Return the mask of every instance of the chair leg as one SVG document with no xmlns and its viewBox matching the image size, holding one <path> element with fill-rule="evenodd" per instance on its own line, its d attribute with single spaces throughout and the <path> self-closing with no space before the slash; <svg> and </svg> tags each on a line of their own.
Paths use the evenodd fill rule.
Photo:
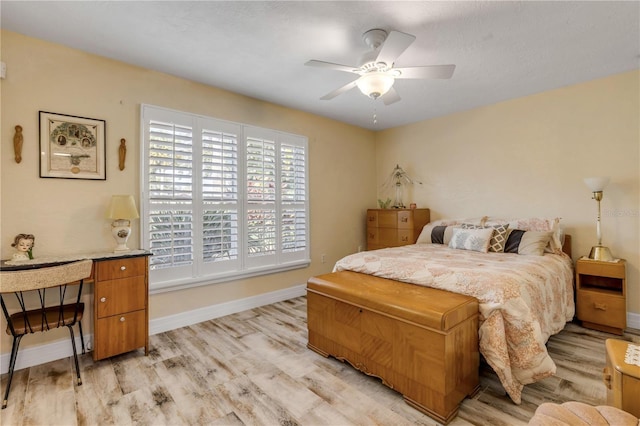
<svg viewBox="0 0 640 426">
<path fill-rule="evenodd" d="M 80 371 L 77 353 L 74 336 L 74 333 L 71 325 L 70 325 L 66 327 L 68 327 L 70 333 L 72 346 L 73 350 L 75 364 L 77 375 L 77 382 L 78 386 L 82 385 L 82 379 L 81 381 Z"/>
<path fill-rule="evenodd" d="M 2 409 L 5 409 L 7 406 L 10 389 L 16 361 L 17 357 L 18 349 L 21 339 L 23 335 L 15 336 L 14 335 L 13 340 L 11 354 L 10 359 L 9 372 L 8 370 L 9 376 L 4 397 L 2 405 Z"/>
<path fill-rule="evenodd" d="M 84 356 L 85 352 L 85 345 L 82 328 L 81 321 L 79 321 L 78 324 L 81 341 L 82 349 L 82 353 Z"/>
</svg>

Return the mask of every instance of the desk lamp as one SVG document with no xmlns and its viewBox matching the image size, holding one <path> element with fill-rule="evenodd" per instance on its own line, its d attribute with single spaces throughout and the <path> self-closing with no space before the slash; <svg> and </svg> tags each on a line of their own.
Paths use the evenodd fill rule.
<svg viewBox="0 0 640 426">
<path fill-rule="evenodd" d="M 591 189 L 593 194 L 592 199 L 597 200 L 597 234 L 598 244 L 592 247 L 589 256 L 590 259 L 604 261 L 612 261 L 613 257 L 610 252 L 609 248 L 602 246 L 601 221 L 601 212 L 600 203 L 603 197 L 603 190 L 609 182 L 609 177 L 593 177 L 584 179 L 585 184 Z"/>
<path fill-rule="evenodd" d="M 112 223 L 112 234 L 117 244 L 114 253 L 122 252 L 131 250 L 126 245 L 128 238 L 131 233 L 131 224 L 130 219 L 140 218 L 132 195 L 113 195 L 109 206 L 107 210 L 106 217 L 110 219 L 115 219 Z"/>
</svg>

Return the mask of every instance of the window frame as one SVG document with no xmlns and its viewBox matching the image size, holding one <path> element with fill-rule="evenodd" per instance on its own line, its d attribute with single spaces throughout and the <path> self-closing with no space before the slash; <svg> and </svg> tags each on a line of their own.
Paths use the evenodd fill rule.
<svg viewBox="0 0 640 426">
<path fill-rule="evenodd" d="M 150 145 L 149 126 L 151 122 L 161 120 L 184 126 L 190 126 L 192 138 L 191 184 L 192 188 L 191 207 L 182 206 L 181 210 L 190 210 L 192 223 L 191 236 L 192 263 L 177 267 L 154 267 L 151 256 L 149 276 L 149 288 L 151 293 L 155 293 L 241 279 L 308 267 L 310 263 L 309 158 L 308 137 L 214 118 L 141 103 L 140 116 L 141 129 L 140 224 L 140 236 L 141 246 L 153 252 L 151 237 L 153 231 L 151 214 L 159 215 L 161 211 L 157 199 L 150 200 Z M 203 184 L 203 131 L 237 133 L 237 159 L 237 197 L 235 201 L 205 202 Z M 209 206 L 214 211 L 233 210 L 236 205 L 237 235 L 237 261 L 213 261 L 204 259 L 203 248 L 204 213 Z M 257 203 L 248 196 L 248 178 L 247 151 L 248 139 L 263 139 L 275 144 L 274 160 L 275 174 L 269 186 L 275 193 L 273 200 Z M 275 228 L 268 229 L 275 232 L 275 252 L 265 256 L 252 256 L 248 251 L 249 210 L 256 206 L 268 206 L 275 215 Z M 293 249 L 287 251 L 284 245 L 285 239 Z M 304 158 L 303 164 L 298 160 L 301 151 Z M 162 204 L 168 207 L 172 205 L 169 201 Z M 285 177 L 292 187 L 282 181 Z M 284 166 L 294 162 L 294 166 Z M 287 200 L 282 200 L 285 192 Z M 174 201 L 172 209 L 177 209 Z M 299 198 L 301 186 L 303 190 Z"/>
</svg>

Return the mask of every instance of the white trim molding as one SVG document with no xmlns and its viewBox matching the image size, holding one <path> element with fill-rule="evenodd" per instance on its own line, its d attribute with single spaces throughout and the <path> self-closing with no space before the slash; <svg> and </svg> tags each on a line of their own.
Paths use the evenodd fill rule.
<svg viewBox="0 0 640 426">
<path fill-rule="evenodd" d="M 156 334 L 187 326 L 262 306 L 267 305 L 305 295 L 306 291 L 306 284 L 301 284 L 284 289 L 218 304 L 182 313 L 151 320 L 149 325 L 150 335 Z M 47 344 L 26 348 L 19 350 L 15 370 L 18 370 L 72 356 L 73 352 L 69 339 L 66 338 Z M 0 356 L 0 374 L 7 374 L 10 358 L 10 351 Z M 91 334 L 84 334 L 87 351 L 92 348 L 93 338 Z M 81 343 L 78 333 L 75 333 L 76 346 L 79 354 L 81 353 Z"/>
<path fill-rule="evenodd" d="M 303 283 L 284 289 L 259 295 L 222 303 L 182 313 L 151 320 L 149 325 L 150 335 L 153 335 L 202 322 L 266 305 L 306 295 L 306 287 Z M 16 367 L 17 370 L 72 356 L 73 352 L 68 339 L 62 339 L 52 343 L 24 349 L 19 351 Z M 631 329 L 640 330 L 640 314 L 627 312 L 627 327 Z M 10 353 L 5 353 L 0 358 L 0 373 L 4 374 L 8 372 Z M 84 335 L 87 349 L 92 348 L 93 335 Z M 81 351 L 80 339 L 76 334 L 76 347 Z"/>
</svg>

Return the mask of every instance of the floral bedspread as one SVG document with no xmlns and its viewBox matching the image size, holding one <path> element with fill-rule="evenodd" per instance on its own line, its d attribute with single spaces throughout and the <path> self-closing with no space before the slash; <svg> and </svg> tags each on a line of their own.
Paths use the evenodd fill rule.
<svg viewBox="0 0 640 426">
<path fill-rule="evenodd" d="M 556 366 L 548 354 L 545 344 L 550 336 L 561 331 L 574 314 L 573 284 L 573 269 L 571 260 L 566 254 L 546 254 L 542 256 L 529 256 L 506 253 L 482 253 L 473 251 L 453 249 L 439 244 L 418 244 L 352 254 L 338 261 L 333 271 L 349 270 L 410 283 L 432 287 L 475 297 L 479 300 L 480 321 L 479 336 L 480 352 L 497 374 L 507 393 L 516 404 L 520 404 L 523 386 L 555 374 Z"/>
</svg>

